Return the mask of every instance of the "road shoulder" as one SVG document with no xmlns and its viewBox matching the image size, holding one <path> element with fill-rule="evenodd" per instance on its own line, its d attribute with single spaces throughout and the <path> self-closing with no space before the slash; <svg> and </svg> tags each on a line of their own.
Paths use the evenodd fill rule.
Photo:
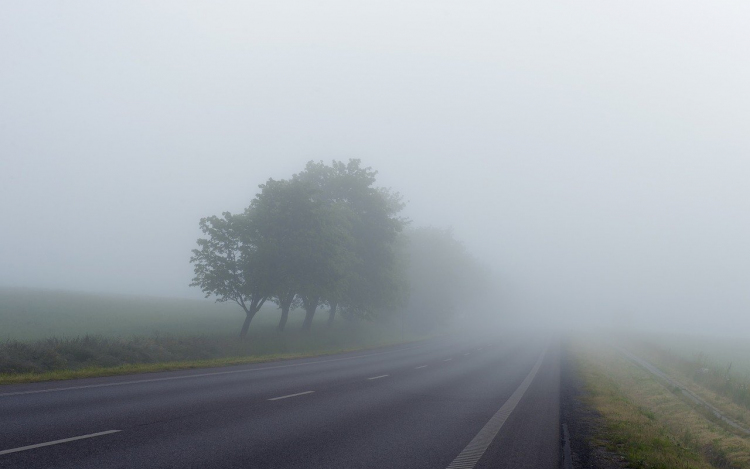
<svg viewBox="0 0 750 469">
<path fill-rule="evenodd" d="M 587 390 L 584 381 L 577 363 L 568 343 L 563 348 L 561 355 L 560 412 L 560 423 L 567 426 L 568 431 L 572 468 L 617 469 L 628 467 L 624 457 L 614 452 L 607 450 L 603 444 L 597 444 L 597 437 L 604 433 L 604 422 L 603 417 L 590 403 L 590 394 Z M 569 469 L 563 465 L 564 469 Z"/>
</svg>

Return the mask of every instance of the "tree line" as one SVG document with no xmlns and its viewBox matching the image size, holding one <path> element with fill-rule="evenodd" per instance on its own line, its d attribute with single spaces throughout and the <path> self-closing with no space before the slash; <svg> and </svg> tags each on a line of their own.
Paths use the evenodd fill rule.
<svg viewBox="0 0 750 469">
<path fill-rule="evenodd" d="M 240 336 L 244 339 L 253 318 L 268 300 L 280 308 L 278 331 L 284 331 L 291 310 L 301 307 L 306 311 L 302 329 L 309 330 L 318 307 L 327 306 L 329 310 L 328 325 L 339 315 L 347 319 L 384 319 L 410 311 L 415 319 L 426 318 L 425 308 L 419 308 L 409 296 L 433 310 L 433 319 L 442 320 L 456 310 L 456 300 L 481 283 L 476 280 L 477 263 L 447 231 L 428 227 L 404 233 L 409 221 L 399 215 L 405 206 L 400 194 L 375 185 L 377 172 L 353 158 L 347 162 L 333 161 L 331 165 L 310 161 L 302 171 L 285 180 L 269 179 L 242 213 L 201 218 L 199 225 L 204 236 L 198 240 L 191 259 L 195 275 L 191 285 L 201 288 L 206 297 L 215 296 L 218 302 L 233 301 L 246 313 Z M 466 273 L 473 279 L 469 281 L 460 280 Z M 441 305 L 438 298 L 451 298 Z"/>
</svg>

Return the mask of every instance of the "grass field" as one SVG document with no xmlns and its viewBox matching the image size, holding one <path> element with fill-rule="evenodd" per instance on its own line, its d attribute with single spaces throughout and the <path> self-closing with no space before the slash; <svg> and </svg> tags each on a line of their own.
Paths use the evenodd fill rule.
<svg viewBox="0 0 750 469">
<path fill-rule="evenodd" d="M 712 391 L 707 399 L 716 405 L 729 409 L 744 422 L 750 423 L 750 416 L 745 416 L 744 412 L 733 407 L 738 406 L 750 411 L 750 355 L 750 341 L 746 340 L 721 339 L 692 336 L 644 336 L 630 341 L 631 346 L 639 348 L 643 357 L 658 367 L 670 370 L 673 377 L 699 394 L 705 390 Z"/>
<path fill-rule="evenodd" d="M 734 373 L 737 377 L 750 376 L 750 338 L 735 338 L 689 335 L 643 335 L 642 340 L 660 348 L 667 352 L 691 361 L 702 362 L 714 367 L 726 370 L 731 366 L 730 372 Z M 750 337 L 750 331 L 746 332 Z"/>
<path fill-rule="evenodd" d="M 244 312 L 234 303 L 216 303 L 211 300 L 199 300 L 95 294 L 21 288 L 0 288 L 0 341 L 12 339 L 25 341 L 43 339 L 51 337 L 64 338 L 86 335 L 118 336 L 149 335 L 156 333 L 175 335 L 224 335 L 238 333 L 244 319 Z M 269 305 L 262 310 L 255 319 L 260 327 L 272 327 L 277 320 L 278 312 L 274 305 Z M 290 327 L 295 327 L 294 320 L 301 324 L 301 311 L 290 314 Z"/>
<path fill-rule="evenodd" d="M 301 332 L 304 311 L 291 312 L 285 332 L 276 332 L 279 311 L 272 305 L 263 308 L 252 322 L 247 339 L 240 342 L 237 338 L 245 313 L 234 304 L 217 304 L 211 301 L 135 297 L 5 288 L 0 290 L 0 383 L 22 382 L 208 366 L 317 355 L 379 346 L 425 338 L 417 334 L 405 334 L 396 322 L 383 323 L 337 319 L 331 328 L 326 325 L 327 311 L 319 311 L 311 331 Z"/>
<path fill-rule="evenodd" d="M 569 347 L 577 363 L 577 370 L 586 386 L 588 403 L 601 416 L 603 424 L 595 442 L 625 457 L 630 467 L 657 468 L 750 468 L 750 438 L 731 431 L 702 410 L 689 403 L 678 390 L 670 389 L 645 370 L 634 364 L 605 342 L 593 340 L 579 340 Z M 640 356 L 648 355 L 653 360 L 653 344 L 639 345 L 644 342 L 630 341 L 627 348 Z M 703 397 L 730 406 L 732 405 L 712 390 L 693 383 Z M 680 373 L 678 369 L 667 366 L 665 361 L 657 365 L 668 374 Z M 734 412 L 744 412 L 735 407 Z"/>
</svg>

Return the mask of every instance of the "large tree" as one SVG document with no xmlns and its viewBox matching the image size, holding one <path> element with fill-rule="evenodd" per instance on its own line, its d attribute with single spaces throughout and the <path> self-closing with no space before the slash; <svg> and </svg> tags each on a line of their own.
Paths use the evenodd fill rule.
<svg viewBox="0 0 750 469">
<path fill-rule="evenodd" d="M 195 276 L 190 286 L 199 286 L 207 298 L 213 295 L 218 302 L 234 301 L 243 309 L 246 315 L 240 334 L 240 338 L 245 338 L 251 321 L 271 294 L 270 281 L 268 274 L 270 262 L 269 256 L 252 239 L 252 219 L 247 215 L 234 215 L 226 211 L 221 217 L 213 216 L 200 219 L 200 229 L 206 237 L 197 240 L 198 249 L 194 249 L 190 260 L 194 265 Z"/>
<path fill-rule="evenodd" d="M 254 200 L 247 212 L 254 228 L 253 237 L 262 252 L 271 253 L 272 262 L 268 273 L 272 287 L 272 298 L 283 311 L 278 330 L 283 330 L 291 307 L 298 301 L 304 306 L 306 313 L 303 329 L 309 329 L 318 306 L 326 299 L 340 296 L 348 272 L 351 268 L 352 246 L 350 212 L 345 204 L 330 201 L 320 196 L 318 187 L 306 180 L 296 179 L 279 181 L 271 179 L 261 187 L 261 191 Z"/>
<path fill-rule="evenodd" d="M 338 308 L 348 316 L 371 318 L 386 311 L 392 311 L 404 301 L 406 290 L 404 270 L 396 252 L 396 240 L 406 221 L 398 216 L 403 207 L 400 195 L 375 186 L 377 172 L 368 167 L 362 167 L 360 160 L 352 159 L 347 162 L 333 161 L 330 167 L 321 162 L 309 162 L 304 171 L 294 176 L 295 180 L 306 183 L 314 189 L 315 195 L 327 205 L 338 207 L 345 215 L 352 240 L 349 269 L 346 278 L 325 300 L 329 306 L 329 326 L 333 321 Z"/>
</svg>

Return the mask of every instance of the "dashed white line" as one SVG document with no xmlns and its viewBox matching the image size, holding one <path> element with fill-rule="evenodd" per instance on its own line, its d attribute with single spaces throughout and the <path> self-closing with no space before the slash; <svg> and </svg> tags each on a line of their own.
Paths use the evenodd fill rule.
<svg viewBox="0 0 750 469">
<path fill-rule="evenodd" d="M 110 430 L 106 431 L 95 433 L 74 437 L 47 442 L 10 449 L 0 451 L 0 455 L 3 455 L 22 451 L 69 442 L 101 436 L 114 433 L 120 432 L 122 430 Z"/>
<path fill-rule="evenodd" d="M 464 353 L 463 357 L 464 356 L 467 356 L 471 354 L 469 353 Z"/>
<path fill-rule="evenodd" d="M 449 358 L 442 361 L 446 362 L 453 360 L 451 359 L 453 358 Z"/>
<path fill-rule="evenodd" d="M 422 365 L 420 366 L 414 368 L 416 369 L 421 369 L 426 367 L 429 365 Z"/>
<path fill-rule="evenodd" d="M 373 380 L 383 378 L 388 376 L 390 375 L 387 374 L 383 375 L 367 378 L 369 380 Z"/>
<path fill-rule="evenodd" d="M 268 399 L 270 401 L 274 401 L 304 395 L 314 393 L 314 391 L 304 391 L 306 392 L 302 392 L 283 396 L 276 397 Z"/>
</svg>

